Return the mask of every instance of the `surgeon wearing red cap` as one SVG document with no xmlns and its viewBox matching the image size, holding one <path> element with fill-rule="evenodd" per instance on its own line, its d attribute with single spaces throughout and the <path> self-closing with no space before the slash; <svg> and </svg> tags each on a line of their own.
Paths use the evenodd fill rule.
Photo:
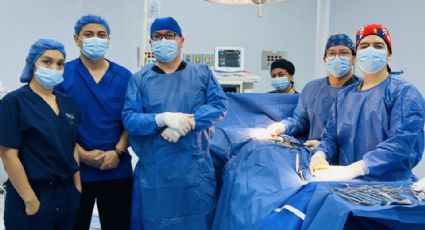
<svg viewBox="0 0 425 230">
<path fill-rule="evenodd" d="M 411 84 L 405 81 L 405 78 L 389 72 L 387 66 L 392 56 L 392 44 L 388 30 L 384 26 L 377 24 L 372 24 L 362 27 L 356 34 L 356 62 L 364 76 L 363 80 L 346 88 L 340 92 L 333 106 L 331 117 L 324 131 L 321 142 L 311 160 L 310 169 L 315 175 L 322 166 L 328 164 L 341 166 L 339 173 L 317 179 L 322 180 L 343 181 L 355 178 L 371 181 L 415 181 L 416 177 L 412 174 L 412 168 L 420 161 L 424 148 L 424 139 L 425 101 L 420 92 Z"/>
</svg>

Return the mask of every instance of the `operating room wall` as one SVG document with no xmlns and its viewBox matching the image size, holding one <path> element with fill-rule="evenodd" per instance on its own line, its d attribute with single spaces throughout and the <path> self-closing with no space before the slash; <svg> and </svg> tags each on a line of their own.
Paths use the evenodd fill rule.
<svg viewBox="0 0 425 230">
<path fill-rule="evenodd" d="M 106 57 L 128 68 L 133 72 L 138 71 L 137 60 L 137 47 L 141 45 L 143 28 L 142 25 L 144 16 L 143 11 L 144 1 L 140 0 L 125 0 L 125 5 L 123 1 L 109 0 L 39 0 L 35 1 L 25 0 L 0 0 L 0 27 L 1 31 L 0 40 L 0 54 L 2 55 L 0 63 L 0 80 L 8 91 L 14 90 L 22 85 L 19 81 L 19 77 L 24 66 L 27 53 L 31 44 L 40 38 L 52 38 L 61 41 L 65 46 L 67 53 L 67 59 L 71 60 L 79 56 L 79 50 L 76 46 L 73 39 L 74 29 L 74 24 L 78 18 L 85 14 L 92 13 L 98 14 L 105 18 L 109 23 L 111 28 L 111 37 L 110 48 L 106 55 Z M 6 176 L 0 165 L 0 182 L 4 181 Z"/>
<path fill-rule="evenodd" d="M 349 1 L 345 0 L 332 0 L 331 8 L 330 33 L 348 33 L 354 40 L 356 31 L 363 25 L 371 23 L 381 23 L 387 26 L 391 36 L 393 56 L 389 64 L 392 69 L 396 71 L 404 70 L 406 80 L 412 83 L 425 95 L 425 80 L 424 76 L 425 56 L 425 19 L 424 15 L 425 9 L 425 1 L 421 0 L 406 0 L 402 1 L 398 0 L 353 0 Z M 425 160 L 422 160 L 414 170 L 415 174 L 421 177 L 425 177 Z"/>
<path fill-rule="evenodd" d="M 245 68 L 254 74 L 261 76 L 261 80 L 255 84 L 255 92 L 266 92 L 271 90 L 269 71 L 261 70 L 261 50 L 279 50 L 286 51 L 289 59 L 296 65 L 295 84 L 297 89 L 302 89 L 305 83 L 314 78 L 314 57 L 316 17 L 316 0 L 287 0 L 283 2 L 264 5 L 264 13 L 262 18 L 257 17 L 255 5 L 224 5 L 207 2 L 203 0 L 161 0 L 160 16 L 173 16 L 178 20 L 182 28 L 182 32 L 185 37 L 184 52 L 189 53 L 213 53 L 214 46 L 242 46 L 245 50 Z"/>
<path fill-rule="evenodd" d="M 229 6 L 210 3 L 203 0 L 161 0 L 160 16 L 173 16 L 180 22 L 186 40 L 184 52 L 191 53 L 212 53 L 215 46 L 231 45 L 245 47 L 246 55 L 246 68 L 262 78 L 255 87 L 255 92 L 266 92 L 271 90 L 269 72 L 261 69 L 261 50 L 281 50 L 286 51 L 290 60 L 296 65 L 295 84 L 296 88 L 301 90 L 305 83 L 314 78 L 314 50 L 316 11 L 316 0 L 287 0 L 280 3 L 264 5 L 264 16 L 260 19 L 256 14 L 256 6 Z M 137 47 L 142 45 L 144 7 L 144 0 L 125 0 L 121 1 L 111 0 L 39 0 L 35 1 L 21 0 L 0 0 L 0 27 L 2 31 L 0 38 L 0 50 L 3 56 L 0 62 L 0 80 L 8 91 L 14 90 L 22 85 L 18 80 L 25 63 L 25 58 L 32 43 L 39 38 L 54 38 L 64 43 L 67 53 L 67 59 L 72 60 L 80 54 L 73 40 L 73 27 L 76 20 L 82 15 L 89 13 L 99 14 L 109 22 L 111 29 L 111 42 L 106 57 L 128 68 L 133 72 L 138 71 L 137 60 Z M 0 171 L 0 183 L 5 177 L 4 172 Z"/>
<path fill-rule="evenodd" d="M 184 49 L 185 53 L 212 53 L 215 46 L 230 45 L 246 47 L 246 69 L 262 77 L 255 87 L 255 92 L 266 92 L 271 90 L 269 72 L 261 69 L 261 50 L 280 50 L 287 51 L 288 57 L 296 66 L 295 83 L 297 89 L 301 90 L 306 83 L 316 77 L 322 77 L 315 72 L 315 45 L 317 0 L 289 0 L 264 6 L 264 16 L 260 19 L 256 14 L 256 7 L 252 5 L 240 6 L 219 5 L 199 0 L 161 0 L 161 16 L 174 16 L 180 23 L 186 40 Z M 73 40 L 73 25 L 80 16 L 90 12 L 102 15 L 110 24 L 112 33 L 110 47 L 106 56 L 135 72 L 138 68 L 137 63 L 137 47 L 142 45 L 143 25 L 143 0 L 39 0 L 35 1 L 25 0 L 0 0 L 0 52 L 3 56 L 0 60 L 0 79 L 8 91 L 13 90 L 20 86 L 19 79 L 29 47 L 37 39 L 43 37 L 55 38 L 65 44 L 69 60 L 78 56 L 79 51 Z M 414 83 L 425 95 L 425 79 L 421 71 L 425 61 L 425 41 L 425 18 L 422 14 L 425 10 L 425 0 L 331 0 L 330 33 L 347 33 L 354 39 L 355 32 L 361 25 L 373 22 L 383 23 L 389 27 L 393 42 L 393 58 L 390 64 L 394 70 L 404 69 L 408 81 Z M 418 175 L 425 176 L 425 160 L 414 170 Z M 0 182 L 4 179 L 0 176 Z"/>
<path fill-rule="evenodd" d="M 215 46 L 224 45 L 244 46 L 246 51 L 246 69 L 263 78 L 255 86 L 255 92 L 266 92 L 272 89 L 270 83 L 269 71 L 261 70 L 261 50 L 282 50 L 287 52 L 288 58 L 296 65 L 295 84 L 297 89 L 301 90 L 305 83 L 316 77 L 314 71 L 314 50 L 316 11 L 316 0 L 288 0 L 278 3 L 265 5 L 263 18 L 257 17 L 255 5 L 232 6 L 210 3 L 203 0 L 161 0 L 160 15 L 165 16 L 172 16 L 178 19 L 182 27 L 186 40 L 184 52 L 191 53 L 212 53 Z M 106 18 L 111 25 L 111 46 L 107 56 L 125 66 L 133 72 L 137 70 L 137 47 L 142 45 L 143 1 L 131 0 L 120 1 L 110 0 L 40 0 L 36 1 L 14 0 L 0 0 L 0 26 L 6 34 L 0 37 L 0 49 L 9 55 L 6 61 L 0 63 L 0 67 L 4 70 L 0 79 L 8 90 L 17 88 L 20 84 L 18 80 L 29 47 L 37 38 L 44 37 L 56 38 L 65 44 L 68 54 L 68 61 L 78 55 L 78 50 L 73 41 L 73 26 L 77 18 L 83 14 L 91 12 L 100 14 Z M 10 22 L 13 17 L 13 23 Z"/>
<path fill-rule="evenodd" d="M 90 13 L 98 14 L 105 18 L 109 23 L 111 28 L 111 37 L 110 48 L 106 55 L 106 57 L 128 68 L 134 73 L 137 69 L 137 47 L 141 45 L 142 41 L 144 1 L 138 0 L 126 0 L 124 5 L 123 1 L 109 0 L 39 0 L 35 1 L 21 0 L 0 0 L 0 26 L 1 30 L 0 43 L 0 49 L 2 56 L 0 63 L 0 68 L 2 71 L 0 78 L 7 90 L 13 90 L 20 86 L 19 77 L 25 63 L 25 58 L 32 43 L 41 38 L 52 38 L 61 41 L 65 46 L 67 53 L 67 60 L 71 60 L 75 58 L 79 55 L 79 50 L 76 46 L 73 39 L 74 29 L 74 25 L 77 19 L 83 15 Z"/>
</svg>

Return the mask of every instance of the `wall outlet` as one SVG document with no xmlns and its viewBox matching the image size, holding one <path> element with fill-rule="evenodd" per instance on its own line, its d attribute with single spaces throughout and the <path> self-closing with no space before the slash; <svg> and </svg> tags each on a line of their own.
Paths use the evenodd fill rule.
<svg viewBox="0 0 425 230">
<path fill-rule="evenodd" d="M 183 58 L 186 62 L 198 64 L 205 64 L 209 66 L 214 66 L 214 55 L 212 54 L 194 54 L 188 53 L 190 54 L 183 54 Z"/>
<path fill-rule="evenodd" d="M 144 55 L 143 67 L 144 66 L 148 65 L 146 64 L 156 63 L 157 61 L 152 51 L 146 51 Z"/>
<path fill-rule="evenodd" d="M 203 56 L 203 64 L 205 64 L 209 66 L 214 66 L 214 55 L 212 54 L 205 54 L 201 55 Z"/>
<path fill-rule="evenodd" d="M 277 60 L 284 58 L 286 59 L 287 57 L 287 52 L 283 51 L 262 51 L 262 52 L 261 62 L 262 70 L 270 70 L 271 66 L 272 63 Z"/>
</svg>

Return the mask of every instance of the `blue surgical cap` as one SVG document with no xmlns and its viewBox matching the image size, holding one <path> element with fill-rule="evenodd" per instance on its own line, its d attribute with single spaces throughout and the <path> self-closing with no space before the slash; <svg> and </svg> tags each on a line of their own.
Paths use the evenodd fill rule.
<svg viewBox="0 0 425 230">
<path fill-rule="evenodd" d="M 150 33 L 151 39 L 154 33 L 155 32 L 161 30 L 167 30 L 172 31 L 176 33 L 180 36 L 182 36 L 181 28 L 180 27 L 175 19 L 171 17 L 167 17 L 163 18 L 157 18 L 152 24 L 150 29 Z"/>
<path fill-rule="evenodd" d="M 26 59 L 26 63 L 20 78 L 20 82 L 25 83 L 30 82 L 34 74 L 33 75 L 34 67 L 35 63 L 42 54 L 47 50 L 57 50 L 59 51 L 66 57 L 65 49 L 63 44 L 57 41 L 50 39 L 40 39 L 34 43 L 30 48 L 28 55 Z"/>
<path fill-rule="evenodd" d="M 110 34 L 110 29 L 108 24 L 107 21 L 99 16 L 90 14 L 88 15 L 83 16 L 75 23 L 74 27 L 75 35 L 79 35 L 79 34 L 81 30 L 85 25 L 93 23 L 94 24 L 99 24 L 103 26 L 107 31 L 108 34 Z"/>
<path fill-rule="evenodd" d="M 326 51 L 330 48 L 335 46 L 342 45 L 347 47 L 352 50 L 352 53 L 355 54 L 355 47 L 353 42 L 349 36 L 345 34 L 334 34 L 336 35 L 332 35 L 328 38 L 325 50 L 325 57 L 326 55 Z"/>
</svg>

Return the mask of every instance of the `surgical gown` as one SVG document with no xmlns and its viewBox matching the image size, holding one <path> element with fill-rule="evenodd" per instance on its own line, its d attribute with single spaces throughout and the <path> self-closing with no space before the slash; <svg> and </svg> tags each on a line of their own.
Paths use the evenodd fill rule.
<svg viewBox="0 0 425 230">
<path fill-rule="evenodd" d="M 215 189 L 215 178 L 214 169 L 209 152 L 209 143 L 210 139 L 208 129 L 224 116 L 227 109 L 227 99 L 220 86 L 207 66 L 187 63 L 186 67 L 171 74 L 162 74 L 154 71 L 150 65 L 146 67 L 132 77 L 129 83 L 125 105 L 122 113 L 124 124 L 129 133 L 130 145 L 139 158 L 134 174 L 133 202 L 132 213 L 132 229 L 209 229 L 216 204 Z M 186 136 L 182 136 L 177 143 L 170 143 L 164 140 L 161 136 L 162 129 L 155 124 L 155 115 L 163 112 L 178 112 L 195 114 L 195 130 L 190 131 Z"/>
<path fill-rule="evenodd" d="M 329 161 L 341 165 L 347 165 L 360 160 L 364 161 L 369 170 L 369 174 L 363 179 L 382 181 L 415 180 L 411 170 L 421 159 L 424 148 L 424 133 L 423 129 L 425 116 L 425 104 L 423 96 L 414 86 L 406 82 L 399 76 L 391 74 L 388 78 L 373 88 L 366 90 L 358 90 L 359 83 L 349 86 L 340 92 L 332 110 L 332 116 L 325 129 L 321 143 L 316 149 L 325 152 Z"/>
<path fill-rule="evenodd" d="M 337 94 L 342 88 L 335 88 L 330 86 L 328 82 L 328 78 L 322 78 L 309 82 L 304 88 L 301 95 L 293 116 L 282 121 L 287 127 L 285 134 L 292 135 L 299 135 L 309 132 L 308 139 L 311 140 L 320 140 L 331 110 Z M 346 86 L 358 81 L 357 77 L 353 76 L 344 86 Z"/>
</svg>

